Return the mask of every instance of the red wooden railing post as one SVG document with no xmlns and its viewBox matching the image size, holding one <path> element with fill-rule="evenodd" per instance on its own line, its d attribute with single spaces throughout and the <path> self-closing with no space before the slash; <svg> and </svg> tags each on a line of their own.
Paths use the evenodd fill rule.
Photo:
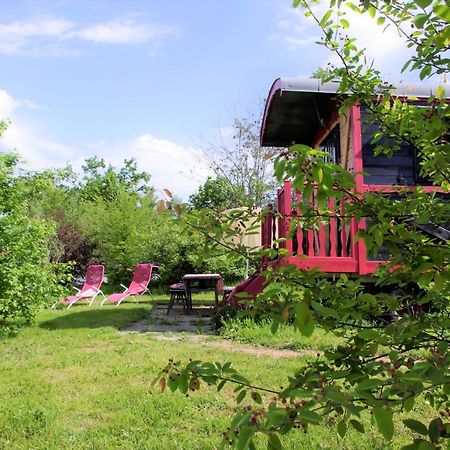
<svg viewBox="0 0 450 450">
<path fill-rule="evenodd" d="M 334 198 L 329 198 L 329 210 L 330 214 L 329 225 L 329 230 L 330 252 L 330 257 L 337 257 L 337 236 L 336 223 L 337 225 L 336 218 L 336 211 L 335 202 Z"/>
<path fill-rule="evenodd" d="M 284 228 L 284 236 L 282 236 L 286 238 L 285 244 L 285 248 L 287 249 L 289 256 L 292 256 L 293 250 L 293 246 L 292 237 L 289 236 L 290 232 L 291 225 L 292 205 L 292 198 L 291 185 L 290 181 L 285 181 L 283 188 L 284 193 L 283 204 L 283 208 L 284 212 L 283 216 Z"/>
<path fill-rule="evenodd" d="M 352 108 L 352 128 L 353 148 L 354 170 L 356 172 L 363 172 L 362 147 L 361 111 L 359 105 L 354 105 Z M 358 261 L 359 273 L 363 275 L 367 274 L 367 250 L 363 239 L 359 239 L 356 244 L 354 241 L 357 231 L 361 230 L 365 230 L 365 219 L 361 219 L 358 224 L 355 219 L 352 219 L 352 240 L 355 252 L 354 256 Z M 357 195 L 363 195 L 364 189 L 363 183 L 364 185 L 363 175 L 360 173 L 355 176 L 356 192 Z"/>
<path fill-rule="evenodd" d="M 277 239 L 284 237 L 284 224 L 283 220 L 284 212 L 283 208 L 284 206 L 284 189 L 282 188 L 277 190 L 277 210 L 278 214 L 277 223 Z M 284 248 L 284 242 L 282 241 L 277 244 L 278 248 Z"/>
<path fill-rule="evenodd" d="M 303 248 L 303 233 L 301 225 L 298 220 L 296 229 L 297 237 L 297 254 L 298 254 L 302 255 L 304 253 Z M 302 197 L 301 193 L 297 190 L 296 191 L 296 215 L 299 219 L 301 216 L 300 202 L 302 201 Z"/>
<path fill-rule="evenodd" d="M 272 246 L 272 238 L 273 216 L 273 207 L 270 203 L 267 208 L 266 212 L 261 224 L 261 243 L 263 249 L 270 249 Z M 266 255 L 262 257 L 262 265 L 263 267 L 267 266 L 269 259 L 270 258 Z"/>
</svg>

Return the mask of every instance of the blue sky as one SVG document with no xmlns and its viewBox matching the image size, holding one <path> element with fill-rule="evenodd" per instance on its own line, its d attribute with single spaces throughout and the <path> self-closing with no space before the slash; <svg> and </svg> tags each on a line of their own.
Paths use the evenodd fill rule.
<svg viewBox="0 0 450 450">
<path fill-rule="evenodd" d="M 220 136 L 228 139 L 233 117 L 259 114 L 272 81 L 280 76 L 307 76 L 330 59 L 330 54 L 313 43 L 320 33 L 300 12 L 292 9 L 289 0 L 108 0 L 62 0 L 40 1 L 3 0 L 0 24 L 0 116 L 13 121 L 3 140 L 2 148 L 16 148 L 26 160 L 29 168 L 59 167 L 69 162 L 78 168 L 84 158 L 96 154 L 117 165 L 126 157 L 136 157 L 140 168 L 150 172 L 156 189 L 169 188 L 185 199 L 209 174 L 204 152 L 209 143 L 219 142 Z M 391 80 L 399 80 L 399 56 L 407 52 L 393 31 L 383 36 L 364 19 L 354 19 L 354 32 Z"/>
</svg>

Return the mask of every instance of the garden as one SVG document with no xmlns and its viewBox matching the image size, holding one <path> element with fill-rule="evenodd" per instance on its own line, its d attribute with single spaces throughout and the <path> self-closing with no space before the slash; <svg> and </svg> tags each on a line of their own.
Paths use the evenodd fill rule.
<svg viewBox="0 0 450 450">
<path fill-rule="evenodd" d="M 69 310 L 45 311 L 38 314 L 35 324 L 20 332 L 18 336 L 0 341 L 1 372 L 0 391 L 2 401 L 0 409 L 0 447 L 13 449 L 26 448 L 98 448 L 149 449 L 178 448 L 201 449 L 218 447 L 236 407 L 232 390 L 227 387 L 220 392 L 208 388 L 189 394 L 163 392 L 152 384 L 153 377 L 167 362 L 168 358 L 231 361 L 234 367 L 257 383 L 276 388 L 288 381 L 286 374 L 299 369 L 317 358 L 316 353 L 322 352 L 339 343 L 338 339 L 320 330 L 312 338 L 301 338 L 292 328 L 287 326 L 273 337 L 268 326 L 257 326 L 249 321 L 227 323 L 218 335 L 203 335 L 200 329 L 198 333 L 139 333 L 127 331 L 134 322 L 147 318 L 156 302 L 167 302 L 167 295 L 155 295 L 154 302 L 146 295 L 137 302 L 124 303 L 119 307 L 75 306 Z M 282 441 L 286 448 L 310 449 L 359 448 L 396 448 L 408 442 L 412 433 L 399 421 L 399 429 L 392 444 L 388 444 L 370 425 L 370 419 L 367 415 L 362 421 L 368 431 L 363 435 L 352 429 L 343 440 L 334 431 L 335 423 L 307 432 L 297 430 Z M 415 412 L 416 419 L 430 414 L 430 407 L 424 403 Z M 211 300 L 203 294 L 199 302 Z"/>
<path fill-rule="evenodd" d="M 450 229 L 450 185 L 449 102 L 443 81 L 430 88 L 421 84 L 396 87 L 389 84 L 348 34 L 351 22 L 366 16 L 380 27 L 395 27 L 410 50 L 402 70 L 416 72 L 421 81 L 448 75 L 450 40 L 450 6 L 443 0 L 328 2 L 293 0 L 293 8 L 315 23 L 332 60 L 307 79 L 277 79 L 270 90 L 261 124 L 253 118 L 235 119 L 231 147 L 218 146 L 210 163 L 213 172 L 186 201 L 170 190 L 156 191 L 149 172 L 140 170 L 133 156 L 118 166 L 96 156 L 86 158 L 81 166 L 37 171 L 26 169 L 16 151 L 0 152 L 0 448 L 240 449 L 441 449 L 450 448 Z M 193 279 L 215 282 L 215 294 L 199 292 L 204 285 L 190 286 Z M 0 136 L 11 125 L 1 121 Z"/>
</svg>

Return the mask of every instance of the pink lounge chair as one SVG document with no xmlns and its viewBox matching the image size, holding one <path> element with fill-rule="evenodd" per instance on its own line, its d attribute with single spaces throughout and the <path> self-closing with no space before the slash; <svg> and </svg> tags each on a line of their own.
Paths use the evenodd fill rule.
<svg viewBox="0 0 450 450">
<path fill-rule="evenodd" d="M 96 296 L 100 293 L 104 297 L 105 297 L 103 293 L 100 288 L 102 284 L 104 277 L 104 265 L 91 265 L 87 268 L 85 281 L 81 290 L 74 288 L 78 291 L 76 295 L 67 297 L 67 298 L 58 302 L 62 304 L 68 305 L 68 310 L 75 303 L 80 300 L 86 300 L 90 299 L 89 306 L 91 306 Z M 58 303 L 57 301 L 52 307 L 53 310 Z"/>
<path fill-rule="evenodd" d="M 133 278 L 128 289 L 125 285 L 121 285 L 125 290 L 121 293 L 117 293 L 113 294 L 106 298 L 102 301 L 101 306 L 106 302 L 115 303 L 118 307 L 122 301 L 126 298 L 130 296 L 136 301 L 135 295 L 141 295 L 147 292 L 151 295 L 148 285 L 151 279 L 153 266 L 150 264 L 144 263 L 146 264 L 138 264 L 134 271 Z"/>
</svg>

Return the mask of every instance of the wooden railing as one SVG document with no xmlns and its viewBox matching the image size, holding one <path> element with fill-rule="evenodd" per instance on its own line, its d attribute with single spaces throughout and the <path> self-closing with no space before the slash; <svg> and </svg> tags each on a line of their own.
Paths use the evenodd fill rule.
<svg viewBox="0 0 450 450">
<path fill-rule="evenodd" d="M 307 200 L 312 212 L 318 214 L 315 227 L 307 229 L 301 226 L 301 212 L 298 206 L 303 201 L 301 192 L 297 191 L 293 193 L 290 182 L 286 181 L 282 189 L 278 190 L 278 237 L 286 240 L 279 243 L 279 248 L 285 248 L 291 255 L 304 255 L 312 257 L 354 257 L 357 252 L 355 238 L 358 228 L 356 219 L 346 216 L 345 207 L 349 201 L 345 199 L 337 200 L 329 198 L 325 209 L 320 213 L 317 197 L 318 193 L 317 188 L 313 189 L 311 198 Z M 293 223 L 297 222 L 297 226 L 293 225 L 296 229 L 291 229 Z"/>
<path fill-rule="evenodd" d="M 346 216 L 345 207 L 350 201 L 346 199 L 336 200 L 330 197 L 327 201 L 327 207 L 315 222 L 315 226 L 306 228 L 301 219 L 301 212 L 298 206 L 303 200 L 301 192 L 292 190 L 290 182 L 286 181 L 281 189 L 277 193 L 277 200 L 278 210 L 276 216 L 272 210 L 268 211 L 262 225 L 262 242 L 263 248 L 273 248 L 275 237 L 279 240 L 275 247 L 279 249 L 284 249 L 284 253 L 295 264 L 301 259 L 300 267 L 313 267 L 319 265 L 322 271 L 333 272 L 357 272 L 360 267 L 359 262 L 365 264 L 365 248 L 361 249 L 359 243 L 355 242 L 355 236 L 358 230 L 358 224 L 355 218 Z M 317 200 L 318 190 L 315 188 L 310 199 L 304 201 L 308 201 L 312 211 L 320 211 Z M 364 249 L 364 256 L 360 251 Z M 364 225 L 360 222 L 359 226 Z"/>
<path fill-rule="evenodd" d="M 345 198 L 338 200 L 331 198 L 319 209 L 318 194 L 318 188 L 314 188 L 311 197 L 307 199 L 302 199 L 302 193 L 298 191 L 293 192 L 290 182 L 286 181 L 277 193 L 277 213 L 269 209 L 262 226 L 262 244 L 264 248 L 271 248 L 284 249 L 279 256 L 279 261 L 290 264 L 295 264 L 300 268 L 309 268 L 318 266 L 320 271 L 332 273 L 337 272 L 358 273 L 362 275 L 374 272 L 379 264 L 386 261 L 368 261 L 365 244 L 363 239 L 356 240 L 357 231 L 365 229 L 365 219 L 357 220 L 346 211 L 346 206 L 352 200 Z M 362 185 L 360 192 L 379 192 L 383 194 L 397 193 L 402 190 L 403 186 L 372 186 Z M 311 213 L 317 215 L 317 220 L 308 220 L 306 216 L 302 222 L 300 206 L 302 201 L 308 201 Z M 436 187 L 427 187 L 427 191 L 442 191 Z M 310 226 L 304 225 L 308 221 Z"/>
</svg>

